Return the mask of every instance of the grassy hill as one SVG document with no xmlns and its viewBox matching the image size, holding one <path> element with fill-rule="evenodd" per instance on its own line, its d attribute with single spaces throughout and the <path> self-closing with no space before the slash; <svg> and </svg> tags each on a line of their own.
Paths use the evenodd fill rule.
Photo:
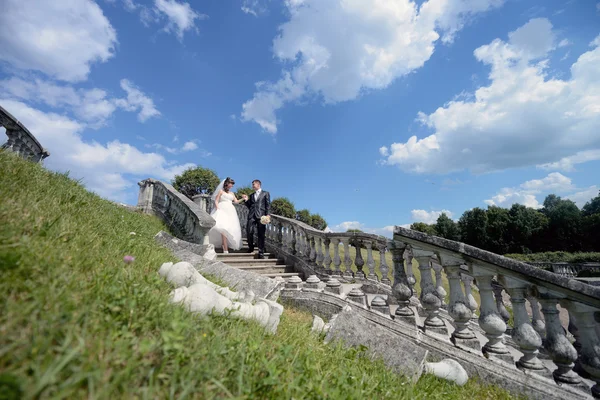
<svg viewBox="0 0 600 400">
<path fill-rule="evenodd" d="M 261 327 L 254 323 L 217 317 L 201 319 L 166 301 L 171 288 L 156 274 L 160 263 L 173 259 L 168 251 L 155 245 L 153 236 L 165 227 L 155 218 L 130 211 L 92 194 L 66 175 L 53 173 L 0 150 L 0 399 L 33 398 L 71 399 L 90 398 L 164 399 L 168 398 L 309 399 L 451 399 L 466 398 L 504 399 L 510 396 L 500 389 L 471 380 L 465 387 L 457 387 L 432 377 L 424 377 L 416 385 L 387 370 L 381 362 L 368 360 L 355 351 L 322 344 L 321 338 L 310 334 L 311 316 L 286 309 L 276 336 L 265 336 Z M 125 255 L 136 257 L 132 265 L 122 262 Z"/>
</svg>

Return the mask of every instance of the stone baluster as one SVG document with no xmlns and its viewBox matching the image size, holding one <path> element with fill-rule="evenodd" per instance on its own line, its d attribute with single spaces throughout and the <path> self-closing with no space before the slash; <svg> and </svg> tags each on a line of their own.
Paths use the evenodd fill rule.
<svg viewBox="0 0 600 400">
<path fill-rule="evenodd" d="M 495 280 L 492 280 L 492 288 L 494 295 L 496 303 L 497 308 L 499 313 L 505 322 L 508 323 L 510 319 L 510 315 L 505 307 L 504 302 L 502 296 L 502 292 L 504 288 L 500 283 Z"/>
<path fill-rule="evenodd" d="M 484 331 L 488 341 L 483 347 L 482 351 L 485 356 L 489 358 L 495 358 L 514 365 L 514 360 L 503 342 L 502 336 L 506 330 L 506 324 L 498 312 L 493 293 L 492 280 L 494 273 L 474 265 L 470 265 L 469 267 L 473 276 L 476 278 L 478 287 L 480 292 L 481 301 L 480 314 L 478 321 L 480 326 Z"/>
<path fill-rule="evenodd" d="M 478 305 L 472 293 L 472 286 L 474 279 L 473 277 L 465 273 L 461 273 L 461 280 L 463 284 L 468 307 L 470 308 L 473 314 L 473 319 L 477 318 L 475 314 L 478 308 Z"/>
<path fill-rule="evenodd" d="M 542 341 L 540 336 L 530 323 L 525 303 L 525 298 L 528 288 L 528 284 L 517 279 L 501 276 L 500 278 L 501 282 L 508 292 L 511 297 L 512 308 L 513 310 L 514 326 L 512 332 L 512 337 L 515 343 L 519 346 L 519 350 L 523 353 L 523 357 L 516 362 L 518 368 L 539 373 L 545 371 L 544 366 L 538 358 L 539 349 L 542 345 Z"/>
<path fill-rule="evenodd" d="M 282 246 L 283 242 L 283 225 L 280 221 L 277 225 L 276 232 L 276 242 L 278 246 Z"/>
<path fill-rule="evenodd" d="M 316 249 L 315 238 L 311 233 L 308 238 L 310 245 L 310 253 L 309 260 L 310 258 L 310 263 L 316 270 L 316 260 L 317 256 Z"/>
<path fill-rule="evenodd" d="M 579 303 L 573 301 L 561 300 L 561 305 L 563 305 L 568 309 L 570 313 L 574 314 L 581 343 L 581 348 L 578 361 L 583 369 L 596 384 L 591 388 L 592 395 L 596 398 L 600 398 L 600 339 L 596 332 L 597 322 L 595 321 L 594 314 L 598 309 Z"/>
<path fill-rule="evenodd" d="M 539 300 L 541 304 L 546 326 L 546 339 L 544 342 L 544 347 L 549 354 L 557 368 L 553 372 L 553 376 L 556 382 L 572 385 L 582 385 L 582 379 L 573 370 L 574 364 L 578 356 L 577 352 L 566 336 L 559 317 L 559 311 L 556 307 L 560 299 L 548 293 L 542 293 Z"/>
<path fill-rule="evenodd" d="M 364 260 L 362 256 L 362 242 L 358 240 L 355 240 L 354 243 L 356 251 L 355 264 L 357 268 L 357 272 L 355 273 L 355 277 L 360 279 L 364 279 L 367 277 L 366 276 L 363 270 L 364 262 Z"/>
<path fill-rule="evenodd" d="M 329 237 L 324 238 L 324 254 L 323 265 L 327 273 L 331 274 L 331 266 L 332 260 L 330 252 L 330 245 L 331 241 Z"/>
<path fill-rule="evenodd" d="M 393 241 L 388 241 L 388 248 L 392 254 L 394 280 L 393 285 L 392 292 L 398 303 L 398 307 L 395 312 L 394 317 L 396 319 L 404 321 L 414 327 L 416 324 L 416 317 L 414 311 L 410 307 L 410 299 L 413 295 L 413 291 L 408 284 L 407 277 L 404 267 L 404 260 L 403 256 L 405 248 L 405 245 L 399 242 Z"/>
<path fill-rule="evenodd" d="M 451 341 L 457 346 L 462 345 L 479 351 L 480 346 L 479 342 L 474 333 L 469 326 L 472 316 L 472 312 L 468 304 L 461 286 L 460 271 L 460 267 L 465 261 L 440 253 L 438 257 L 444 268 L 449 282 L 450 300 L 448 311 L 449 315 L 453 318 L 456 328 L 452 334 Z"/>
<path fill-rule="evenodd" d="M 304 249 L 304 233 L 302 229 L 301 228 L 296 231 L 296 251 L 298 256 L 302 258 L 304 258 L 305 254 Z"/>
<path fill-rule="evenodd" d="M 351 267 L 353 262 L 350 256 L 349 245 L 349 238 L 343 238 L 342 241 L 344 248 L 344 260 L 345 270 L 343 274 L 344 278 L 353 278 L 353 273 Z"/>
<path fill-rule="evenodd" d="M 445 335 L 447 335 L 448 331 L 443 320 L 439 317 L 440 309 L 442 304 L 433 281 L 431 270 L 430 260 L 434 253 L 430 252 L 413 249 L 413 254 L 417 260 L 421 276 L 421 288 L 420 301 L 427 315 L 424 324 L 425 331 L 429 331 Z"/>
<path fill-rule="evenodd" d="M 332 274 L 337 276 L 341 276 L 341 271 L 340 267 L 342 262 L 339 253 L 340 238 L 334 238 L 333 240 L 334 256 L 333 260 L 334 270 L 333 268 Z"/>
<path fill-rule="evenodd" d="M 409 286 L 413 292 L 413 296 L 416 304 L 418 301 L 416 294 L 417 292 L 415 288 L 416 284 L 416 278 L 414 274 L 413 263 L 413 255 L 409 246 L 405 251 L 404 258 L 406 262 L 406 269 L 408 280 Z"/>
<path fill-rule="evenodd" d="M 531 324 L 535 330 L 541 338 L 543 343 L 546 337 L 545 324 L 540 312 L 540 306 L 538 301 L 535 296 L 528 292 L 525 297 L 530 304 L 532 312 Z"/>
<path fill-rule="evenodd" d="M 389 269 L 387 264 L 386 255 L 386 244 L 380 243 L 379 243 L 377 247 L 378 247 L 380 258 L 379 269 L 382 275 L 381 282 L 388 285 L 391 285 L 391 282 L 389 278 Z"/>
<path fill-rule="evenodd" d="M 432 262 L 432 268 L 435 274 L 435 281 L 436 291 L 440 299 L 442 304 L 442 308 L 445 308 L 445 298 L 447 294 L 443 286 L 442 273 L 442 265 L 437 262 Z"/>
<path fill-rule="evenodd" d="M 377 276 L 375 273 L 375 263 L 372 250 L 373 244 L 371 241 L 366 241 L 365 244 L 367 251 L 366 271 L 365 272 L 368 279 L 377 281 Z"/>
<path fill-rule="evenodd" d="M 290 233 L 291 235 L 291 246 L 290 248 L 292 256 L 297 254 L 297 238 L 298 230 L 294 227 L 293 226 Z"/>
<path fill-rule="evenodd" d="M 315 239 L 315 243 L 317 247 L 317 252 L 316 261 L 318 268 L 319 271 L 322 272 L 324 271 L 323 260 L 324 260 L 324 256 L 322 246 L 322 241 L 323 241 L 321 237 L 317 236 Z"/>
</svg>

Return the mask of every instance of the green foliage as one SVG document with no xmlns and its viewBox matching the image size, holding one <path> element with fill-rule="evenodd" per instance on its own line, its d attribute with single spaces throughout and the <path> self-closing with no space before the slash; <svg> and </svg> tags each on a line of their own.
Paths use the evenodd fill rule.
<svg viewBox="0 0 600 400">
<path fill-rule="evenodd" d="M 435 226 L 435 230 L 438 236 L 448 239 L 453 240 L 460 240 L 460 234 L 458 229 L 458 225 L 443 212 L 438 218 Z"/>
<path fill-rule="evenodd" d="M 549 195 L 544 202 L 544 212 L 548 218 L 548 227 L 545 233 L 546 238 L 545 240 L 549 248 L 554 250 L 575 251 L 581 249 L 581 212 L 574 202 L 570 200 L 564 200 L 557 196 L 553 195 Z"/>
<path fill-rule="evenodd" d="M 156 272 L 161 263 L 174 259 L 169 251 L 155 244 L 154 235 L 165 226 L 154 217 L 130 211 L 89 192 L 65 175 L 48 172 L 38 165 L 0 151 L 0 191 L 3 195 L 0 205 L 0 289 L 0 372 L 0 397 L 7 398 L 205 398 L 274 399 L 278 398 L 383 399 L 457 399 L 467 397 L 508 400 L 509 395 L 496 387 L 483 385 L 473 378 L 463 388 L 428 376 L 414 384 L 384 366 L 380 360 L 371 361 L 355 351 L 324 344 L 321 337 L 310 334 L 311 316 L 286 307 L 276 335 L 266 335 L 261 327 L 254 323 L 215 316 L 199 318 L 168 302 L 168 294 L 172 289 Z M 137 259 L 129 266 L 123 262 L 123 255 L 133 255 Z"/>
<path fill-rule="evenodd" d="M 349 229 L 345 232 L 350 233 L 362 233 L 363 231 L 359 229 Z"/>
<path fill-rule="evenodd" d="M 295 208 L 293 203 L 287 198 L 281 197 L 282 198 L 277 198 L 271 201 L 271 213 L 277 215 L 282 216 L 288 218 L 295 218 L 296 214 Z"/>
<path fill-rule="evenodd" d="M 410 227 L 411 230 L 413 230 L 425 233 L 429 235 L 437 236 L 437 233 L 435 229 L 435 225 L 429 225 L 425 223 L 421 222 L 415 222 L 417 223 L 413 223 Z"/>
<path fill-rule="evenodd" d="M 488 223 L 487 224 L 487 239 L 488 237 L 487 249 L 495 253 L 503 254 L 509 251 L 510 239 L 508 233 L 510 221 L 510 215 L 507 209 L 495 206 L 489 206 L 487 210 Z"/>
<path fill-rule="evenodd" d="M 190 198 L 198 194 L 211 194 L 219 184 L 220 180 L 217 174 L 211 169 L 200 167 L 190 167 L 184 171 L 181 175 L 176 175 L 172 182 L 173 187 L 180 192 Z"/>
<path fill-rule="evenodd" d="M 254 194 L 254 190 L 251 187 L 247 186 L 243 186 L 245 187 L 241 187 L 236 190 L 235 194 L 237 198 L 241 198 L 241 196 L 245 194 L 245 195 L 250 196 Z"/>
<path fill-rule="evenodd" d="M 482 248 L 486 248 L 486 245 L 489 240 L 487 234 L 487 228 L 488 220 L 486 211 L 478 207 L 477 207 L 464 213 L 459 220 L 458 225 L 461 233 L 462 241 L 471 245 Z"/>
<path fill-rule="evenodd" d="M 307 209 L 303 209 L 296 212 L 296 214 L 295 219 L 304 223 L 308 225 L 312 226 L 312 219 L 310 211 Z"/>
<path fill-rule="evenodd" d="M 319 214 L 311 214 L 311 223 L 310 225 L 314 228 L 319 230 L 323 230 L 327 227 L 327 223 L 325 219 Z"/>
<path fill-rule="evenodd" d="M 582 216 L 585 217 L 590 216 L 594 214 L 600 214 L 600 192 L 599 190 L 599 194 L 584 205 L 582 209 Z"/>
<path fill-rule="evenodd" d="M 546 216 L 535 209 L 518 204 L 514 204 L 509 211 L 509 219 L 507 229 L 507 236 L 506 241 L 508 245 L 508 251 L 518 253 L 529 253 L 543 248 L 545 237 L 544 233 L 547 228 L 548 220 Z"/>
<path fill-rule="evenodd" d="M 546 262 L 553 263 L 562 262 L 575 263 L 596 262 L 600 262 L 600 252 L 578 252 L 572 253 L 561 251 L 555 252 L 545 252 L 526 254 L 507 254 L 504 256 L 521 261 L 528 262 Z"/>
</svg>

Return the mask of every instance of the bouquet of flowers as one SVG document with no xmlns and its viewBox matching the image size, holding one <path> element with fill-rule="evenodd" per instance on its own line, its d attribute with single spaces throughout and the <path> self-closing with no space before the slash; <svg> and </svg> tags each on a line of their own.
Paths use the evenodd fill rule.
<svg viewBox="0 0 600 400">
<path fill-rule="evenodd" d="M 260 220 L 261 224 L 266 225 L 270 223 L 271 221 L 271 220 L 270 216 L 262 216 Z"/>
</svg>

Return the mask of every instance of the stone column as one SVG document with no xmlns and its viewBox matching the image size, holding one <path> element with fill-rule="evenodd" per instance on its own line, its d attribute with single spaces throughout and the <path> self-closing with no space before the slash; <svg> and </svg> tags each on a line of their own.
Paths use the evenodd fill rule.
<svg viewBox="0 0 600 400">
<path fill-rule="evenodd" d="M 372 250 L 373 244 L 371 241 L 366 241 L 365 244 L 367 251 L 366 273 L 368 279 L 377 281 L 377 276 L 375 273 L 375 263 Z"/>
<path fill-rule="evenodd" d="M 331 266 L 332 260 L 330 252 L 330 245 L 331 241 L 329 237 L 324 238 L 324 255 L 323 264 L 325 269 L 328 274 L 331 274 Z"/>
<path fill-rule="evenodd" d="M 413 254 L 417 260 L 421 274 L 421 288 L 420 301 L 427 315 L 427 316 L 424 322 L 424 328 L 426 332 L 428 331 L 440 334 L 447 335 L 448 331 L 443 320 L 439 316 L 440 309 L 442 304 L 433 281 L 431 272 L 430 259 L 435 253 L 413 249 Z"/>
<path fill-rule="evenodd" d="M 515 343 L 519 346 L 519 350 L 524 354 L 522 358 L 518 360 L 516 364 L 518 368 L 528 371 L 540 373 L 545 372 L 545 369 L 538 357 L 539 349 L 542 345 L 542 339 L 530 323 L 525 303 L 525 298 L 528 288 L 528 284 L 524 282 L 511 278 L 500 276 L 501 282 L 511 296 L 511 301 L 513 310 L 514 326 L 512 333 L 512 337 Z"/>
<path fill-rule="evenodd" d="M 389 270 L 386 259 L 386 245 L 382 243 L 378 244 L 378 248 L 380 256 L 380 261 L 379 268 L 382 275 L 381 282 L 385 284 L 390 285 L 391 283 L 389 277 Z"/>
<path fill-rule="evenodd" d="M 597 383 L 591 389 L 592 395 L 596 398 L 600 398 L 600 339 L 596 333 L 596 327 L 597 323 L 594 318 L 594 314 L 598 309 L 579 303 L 572 301 L 562 300 L 561 304 L 568 308 L 569 312 L 574 314 L 581 341 L 581 349 L 579 357 L 579 362 L 584 371 L 590 375 L 590 379 Z"/>
<path fill-rule="evenodd" d="M 316 262 L 318 269 L 319 272 L 324 272 L 323 261 L 324 258 L 322 248 L 322 238 L 317 236 L 316 238 L 315 236 L 316 254 Z"/>
<path fill-rule="evenodd" d="M 577 352 L 568 339 L 565 334 L 559 318 L 559 312 L 557 308 L 559 298 L 549 294 L 544 294 L 540 297 L 540 301 L 546 324 L 546 339 L 544 342 L 544 347 L 549 354 L 557 368 L 553 372 L 553 376 L 556 382 L 572 385 L 581 385 L 582 380 L 573 370 L 574 364 L 578 356 Z"/>
<path fill-rule="evenodd" d="M 436 292 L 441 302 L 441 307 L 445 309 L 445 298 L 447 294 L 443 286 L 442 273 L 442 265 L 436 261 L 431 263 L 435 276 L 435 280 Z M 441 260 L 438 261 L 441 263 Z"/>
<path fill-rule="evenodd" d="M 451 341 L 457 346 L 462 345 L 476 350 L 480 350 L 480 345 L 473 331 L 470 329 L 469 324 L 472 317 L 472 312 L 468 305 L 461 286 L 460 275 L 460 266 L 464 263 L 462 260 L 440 253 L 439 258 L 446 272 L 449 281 L 450 301 L 448 308 L 449 315 L 453 318 L 456 328 L 451 337 Z"/>
<path fill-rule="evenodd" d="M 356 251 L 356 255 L 355 262 L 354 262 L 357 268 L 357 272 L 355 273 L 355 277 L 361 279 L 365 279 L 366 277 L 365 273 L 363 272 L 364 260 L 362 256 L 362 250 L 361 248 L 362 242 L 358 240 L 355 240 L 354 243 Z"/>
<path fill-rule="evenodd" d="M 404 269 L 404 261 L 403 256 L 405 245 L 401 243 L 393 240 L 388 242 L 388 248 L 392 254 L 394 279 L 392 292 L 398 303 L 398 307 L 395 312 L 394 318 L 408 323 L 412 326 L 416 326 L 416 317 L 414 312 L 410 307 L 410 299 L 412 295 L 412 290 L 408 285 L 406 273 Z"/>
<path fill-rule="evenodd" d="M 338 238 L 334 238 L 333 240 L 334 254 L 333 262 L 334 266 L 333 275 L 340 276 L 341 276 L 341 271 L 340 267 L 342 262 L 339 253 L 339 249 L 340 239 Z"/>
<path fill-rule="evenodd" d="M 471 310 L 473 315 L 472 318 L 475 319 L 477 318 L 475 314 L 478 308 L 478 305 L 472 293 L 472 286 L 474 279 L 473 277 L 465 273 L 461 273 L 461 279 L 465 292 L 465 296 L 468 306 Z"/>
<path fill-rule="evenodd" d="M 500 315 L 507 324 L 510 319 L 510 315 L 507 310 L 504 304 L 502 296 L 502 292 L 504 288 L 500 283 L 495 280 L 492 280 L 492 288 L 496 302 L 496 306 Z"/>
<path fill-rule="evenodd" d="M 343 274 L 344 278 L 351 279 L 355 276 L 354 275 L 351 269 L 352 264 L 352 260 L 349 253 L 349 238 L 343 238 L 342 241 L 344 248 L 344 264 L 346 269 L 345 270 Z"/>
<path fill-rule="evenodd" d="M 478 321 L 480 326 L 484 331 L 488 341 L 482 348 L 483 355 L 489 358 L 495 358 L 506 362 L 514 366 L 514 359 L 506 347 L 503 342 L 502 336 L 506 330 L 506 324 L 498 312 L 492 291 L 492 286 L 491 284 L 494 273 L 474 265 L 469 265 L 472 275 L 476 278 L 478 287 L 480 291 L 481 301 L 480 315 Z"/>
</svg>

